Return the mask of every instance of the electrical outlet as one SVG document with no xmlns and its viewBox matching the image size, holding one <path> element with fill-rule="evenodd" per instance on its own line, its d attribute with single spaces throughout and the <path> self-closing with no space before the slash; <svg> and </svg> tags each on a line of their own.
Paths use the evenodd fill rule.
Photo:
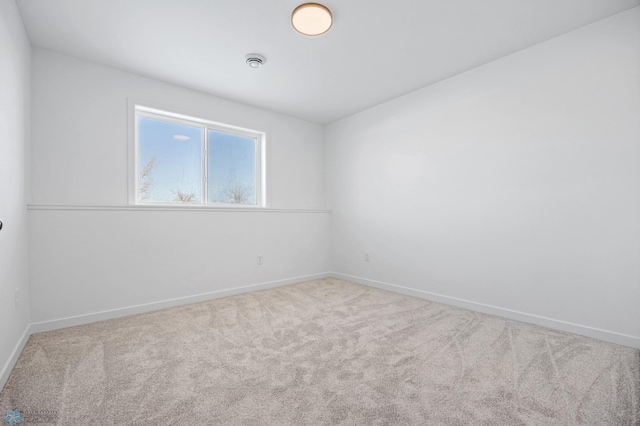
<svg viewBox="0 0 640 426">
<path fill-rule="evenodd" d="M 369 252 L 365 252 L 364 255 L 364 261 L 365 261 L 369 262 L 370 260 L 370 256 Z"/>
<path fill-rule="evenodd" d="M 263 263 L 263 257 L 262 255 L 258 255 L 257 258 L 257 265 L 262 265 Z"/>
<path fill-rule="evenodd" d="M 15 291 L 15 307 L 16 309 L 19 307 L 20 303 L 20 292 L 19 288 L 16 288 Z"/>
</svg>

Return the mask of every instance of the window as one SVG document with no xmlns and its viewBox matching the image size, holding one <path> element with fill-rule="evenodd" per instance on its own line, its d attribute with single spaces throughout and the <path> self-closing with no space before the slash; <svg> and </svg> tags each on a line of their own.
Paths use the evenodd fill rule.
<svg viewBox="0 0 640 426">
<path fill-rule="evenodd" d="M 261 207 L 265 206 L 264 175 L 264 133 L 233 127 L 135 105 L 135 204 L 178 204 L 238 207 L 254 206 Z"/>
</svg>

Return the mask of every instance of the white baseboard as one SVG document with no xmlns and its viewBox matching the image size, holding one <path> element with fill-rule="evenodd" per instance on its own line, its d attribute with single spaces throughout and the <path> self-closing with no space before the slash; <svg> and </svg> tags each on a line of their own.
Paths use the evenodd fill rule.
<svg viewBox="0 0 640 426">
<path fill-rule="evenodd" d="M 503 308 L 470 301 L 415 289 L 387 283 L 345 274 L 333 272 L 331 276 L 337 278 L 390 291 L 467 309 L 518 321 L 541 326 L 557 330 L 581 335 L 612 343 L 640 349 L 640 338 L 632 336 L 553 319 Z"/>
<path fill-rule="evenodd" d="M 230 289 L 216 291 L 190 296 L 161 301 L 87 314 L 40 322 L 31 324 L 31 333 L 36 333 L 50 331 L 80 325 L 154 311 L 167 308 L 205 301 L 234 295 L 249 292 L 261 290 L 293 284 L 301 282 L 324 278 L 330 276 L 329 272 L 297 277 L 281 280 L 238 287 Z"/>
<path fill-rule="evenodd" d="M 27 325 L 20 339 L 17 343 L 11 355 L 5 364 L 0 371 L 0 391 L 2 390 L 7 382 L 12 370 L 15 365 L 31 334 L 30 325 Z"/>
</svg>

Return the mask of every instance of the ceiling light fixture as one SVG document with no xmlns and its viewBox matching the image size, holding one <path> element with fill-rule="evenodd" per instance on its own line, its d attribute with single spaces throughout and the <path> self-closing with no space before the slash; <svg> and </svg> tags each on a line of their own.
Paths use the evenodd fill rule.
<svg viewBox="0 0 640 426">
<path fill-rule="evenodd" d="M 307 3 L 301 5 L 294 9 L 291 19 L 292 25 L 296 31 L 304 35 L 311 36 L 317 36 L 325 33 L 332 27 L 332 15 L 329 9 L 323 5 L 315 3 Z"/>
<path fill-rule="evenodd" d="M 174 136 L 173 134 L 173 139 L 183 141 L 189 140 L 191 138 L 188 136 L 179 134 L 175 134 Z"/>
<path fill-rule="evenodd" d="M 245 55 L 245 58 L 246 64 L 255 69 L 259 68 L 266 63 L 266 58 L 261 55 L 253 53 L 252 53 Z"/>
</svg>

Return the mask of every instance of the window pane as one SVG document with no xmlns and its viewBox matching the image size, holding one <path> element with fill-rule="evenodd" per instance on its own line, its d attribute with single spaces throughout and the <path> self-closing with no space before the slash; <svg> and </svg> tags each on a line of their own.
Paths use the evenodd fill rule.
<svg viewBox="0 0 640 426">
<path fill-rule="evenodd" d="M 256 197 L 256 138 L 241 136 L 210 130 L 208 130 L 208 198 L 210 203 L 248 204 L 253 205 L 257 204 Z"/>
<path fill-rule="evenodd" d="M 203 186 L 202 179 L 202 157 L 203 129 L 145 117 L 138 117 L 139 156 L 138 173 L 138 200 L 143 203 L 202 203 Z"/>
</svg>

